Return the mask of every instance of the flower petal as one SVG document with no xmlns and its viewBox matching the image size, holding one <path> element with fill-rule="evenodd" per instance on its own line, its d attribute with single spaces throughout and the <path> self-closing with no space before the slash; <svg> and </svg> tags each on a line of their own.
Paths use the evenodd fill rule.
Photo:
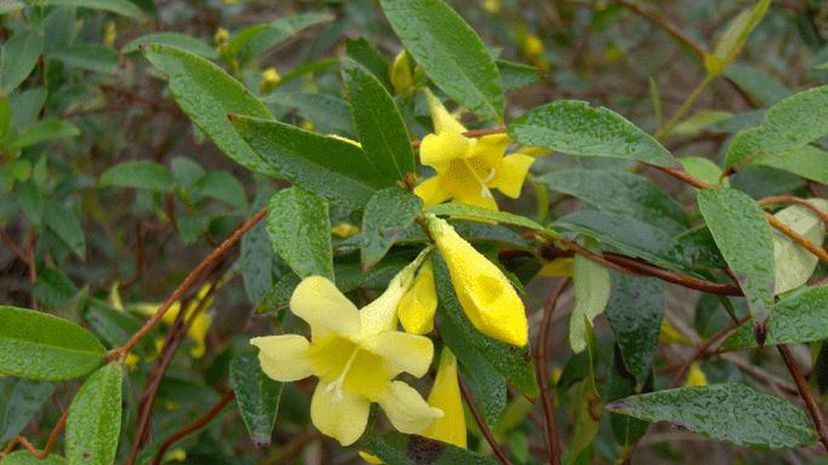
<svg viewBox="0 0 828 465">
<path fill-rule="evenodd" d="M 249 343 L 259 348 L 259 360 L 262 369 L 267 376 L 277 381 L 285 382 L 299 380 L 312 375 L 311 365 L 308 356 L 309 341 L 302 336 L 290 334 L 284 335 L 252 338 Z"/>
<path fill-rule="evenodd" d="M 397 324 L 397 309 L 402 298 L 412 283 L 411 279 L 403 280 L 404 269 L 393 278 L 384 292 L 378 297 L 360 310 L 359 314 L 361 321 L 361 338 L 367 338 L 385 331 L 390 331 L 396 328 Z"/>
<path fill-rule="evenodd" d="M 334 438 L 343 446 L 347 446 L 356 442 L 366 429 L 370 408 L 370 403 L 367 399 L 353 395 L 344 390 L 338 389 L 329 389 L 327 384 L 320 382 L 315 389 L 311 403 L 311 419 L 314 425 L 324 434 Z"/>
<path fill-rule="evenodd" d="M 426 180 L 415 187 L 414 193 L 422 199 L 425 207 L 426 208 L 439 204 L 447 200 L 451 197 L 450 193 L 442 186 L 441 177 L 439 174 Z"/>
<path fill-rule="evenodd" d="M 466 128 L 449 112 L 438 98 L 434 96 L 431 92 L 427 92 L 429 107 L 435 132 L 435 133 L 439 134 L 447 132 L 461 134 L 466 131 Z"/>
<path fill-rule="evenodd" d="M 432 361 L 434 351 L 432 341 L 426 337 L 397 331 L 388 331 L 377 335 L 366 341 L 366 345 L 371 352 L 380 356 L 390 373 L 390 379 L 402 372 L 406 372 L 418 378 L 426 374 Z"/>
<path fill-rule="evenodd" d="M 442 410 L 429 406 L 418 392 L 407 384 L 400 381 L 394 381 L 389 388 L 378 401 L 396 430 L 409 434 L 418 434 L 430 426 L 434 420 L 443 416 Z"/>
<path fill-rule="evenodd" d="M 213 315 L 202 310 L 199 314 L 195 316 L 194 320 L 187 331 L 187 335 L 195 344 L 189 353 L 195 358 L 200 358 L 206 353 L 206 346 L 205 341 L 213 320 Z"/>
<path fill-rule="evenodd" d="M 294 314 L 306 321 L 311 327 L 313 337 L 334 333 L 356 337 L 359 333 L 360 325 L 359 311 L 336 287 L 330 280 L 319 276 L 311 276 L 302 280 L 295 290 L 291 298 L 290 307 Z"/>
<path fill-rule="evenodd" d="M 431 391 L 428 398 L 429 405 L 440 409 L 444 412 L 444 416 L 433 423 L 422 435 L 463 448 L 467 448 L 467 432 L 458 379 L 457 360 L 448 348 L 444 347 L 442 352 L 438 371 Z"/>
<path fill-rule="evenodd" d="M 422 266 L 412 286 L 404 296 L 398 308 L 398 315 L 405 331 L 415 334 L 425 334 L 431 331 L 434 325 L 434 317 L 437 306 L 437 298 L 431 261 L 427 260 Z"/>
<path fill-rule="evenodd" d="M 499 189 L 505 195 L 512 198 L 519 197 L 522 187 L 530 166 L 534 162 L 534 158 L 521 154 L 513 154 L 504 158 L 498 169 L 494 178 L 490 184 L 490 187 Z"/>
<path fill-rule="evenodd" d="M 468 157 L 478 159 L 483 165 L 490 166 L 495 166 L 500 162 L 504 155 L 507 148 L 512 141 L 507 134 L 491 134 L 479 138 L 471 148 Z"/>
<path fill-rule="evenodd" d="M 472 144 L 472 140 L 464 136 L 459 132 L 443 131 L 445 132 L 428 134 L 422 141 L 420 147 L 420 159 L 422 164 L 438 168 L 450 161 L 467 157 Z"/>
</svg>

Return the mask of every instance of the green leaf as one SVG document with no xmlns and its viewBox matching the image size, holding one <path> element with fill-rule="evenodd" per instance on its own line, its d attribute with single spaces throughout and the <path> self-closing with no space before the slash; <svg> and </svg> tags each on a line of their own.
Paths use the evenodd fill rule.
<svg viewBox="0 0 828 465">
<path fill-rule="evenodd" d="M 0 51 L 0 93 L 8 94 L 22 83 L 29 75 L 34 68 L 38 58 L 43 50 L 44 42 L 43 38 L 30 28 L 17 33 L 3 45 Z"/>
<path fill-rule="evenodd" d="M 481 456 L 467 449 L 461 448 L 421 436 L 415 435 L 406 435 L 394 432 L 385 434 L 381 436 L 371 435 L 365 438 L 360 444 L 367 452 L 380 458 L 388 465 L 498 465 L 497 461 L 491 456 Z"/>
<path fill-rule="evenodd" d="M 333 17 L 327 14 L 310 12 L 279 19 L 270 23 L 250 26 L 239 32 L 228 45 L 228 53 L 237 57 L 242 61 L 247 61 L 256 58 L 270 49 L 286 41 L 297 33 L 315 25 L 331 21 Z"/>
<path fill-rule="evenodd" d="M 189 116 L 198 128 L 212 139 L 222 152 L 238 163 L 247 168 L 267 175 L 279 176 L 274 167 L 250 148 L 229 122 L 227 114 L 243 114 L 267 119 L 272 118 L 267 108 L 238 82 L 216 65 L 205 59 L 185 51 L 159 44 L 151 44 L 145 48 L 145 55 L 153 65 L 169 76 L 170 92 L 183 111 Z"/>
<path fill-rule="evenodd" d="M 601 265 L 580 255 L 576 255 L 575 258 L 573 279 L 575 304 L 570 317 L 569 334 L 569 342 L 573 352 L 578 353 L 587 348 L 586 334 L 587 324 L 591 325 L 595 317 L 604 311 L 608 302 L 611 288 L 611 284 L 609 271 Z"/>
<path fill-rule="evenodd" d="M 749 35 L 765 16 L 771 3 L 771 0 L 759 0 L 752 9 L 743 11 L 736 16 L 730 23 L 727 28 L 719 39 L 714 49 L 714 56 L 717 60 L 717 65 L 715 70 L 708 67 L 708 73 L 712 75 L 716 75 L 720 74 L 722 68 L 727 66 L 732 63 L 741 51 Z"/>
<path fill-rule="evenodd" d="M 637 277 L 619 273 L 612 273 L 612 290 L 606 311 L 606 315 L 626 367 L 635 378 L 639 385 L 643 384 L 651 372 L 653 356 L 657 347 L 661 324 L 665 308 L 665 287 L 663 282 L 657 279 Z"/>
<path fill-rule="evenodd" d="M 20 10 L 28 6 L 20 0 L 8 0 L 0 4 L 0 14 L 6 14 L 15 12 Z"/>
<path fill-rule="evenodd" d="M 639 383 L 634 375 L 628 371 L 622 358 L 620 348 L 616 345 L 610 365 L 605 389 L 603 395 L 608 403 L 640 392 L 635 389 Z M 616 414 L 610 412 L 609 419 L 615 441 L 627 450 L 647 433 L 649 423 L 633 418 Z"/>
<path fill-rule="evenodd" d="M 55 383 L 41 382 L 24 379 L 17 379 L 7 400 L 4 410 L 0 416 L 0 443 L 5 443 L 20 433 L 55 391 Z M 2 463 L 8 463 L 8 456 Z"/>
<path fill-rule="evenodd" d="M 44 216 L 46 226 L 51 230 L 81 259 L 85 259 L 86 253 L 86 245 L 84 231 L 79 218 L 72 209 L 53 201 L 45 203 Z"/>
<path fill-rule="evenodd" d="M 362 226 L 363 242 L 361 252 L 362 263 L 367 267 L 371 267 L 384 257 L 394 243 L 401 237 L 405 230 L 412 224 L 422 208 L 422 202 L 420 198 L 400 188 L 392 187 L 377 191 L 366 206 Z"/>
<path fill-rule="evenodd" d="M 211 198 L 225 202 L 241 210 L 245 209 L 247 205 L 247 200 L 244 188 L 240 181 L 228 171 L 220 170 L 215 170 L 207 173 L 198 180 L 192 187 L 194 191 Z"/>
<path fill-rule="evenodd" d="M 242 238 L 240 248 L 240 269 L 246 293 L 251 302 L 255 305 L 259 303 L 273 286 L 274 282 L 274 263 L 275 255 L 267 233 L 265 223 L 261 221 Z M 253 215 L 264 205 L 267 198 L 260 194 L 256 199 L 248 217 Z"/>
<path fill-rule="evenodd" d="M 785 400 L 762 393 L 742 384 L 730 383 L 706 386 L 671 389 L 626 398 L 606 406 L 610 411 L 648 421 L 667 421 L 714 439 L 727 441 L 737 445 L 761 448 L 788 448 L 805 446 L 815 442 L 816 436 L 807 417 L 802 411 Z"/>
<path fill-rule="evenodd" d="M 404 180 L 416 172 L 416 166 L 407 128 L 392 97 L 377 79 L 358 67 L 353 67 L 345 71 L 345 80 L 348 97 L 351 103 L 351 112 L 361 144 L 367 158 L 377 171 L 390 180 Z"/>
<path fill-rule="evenodd" d="M 236 402 L 245 425 L 255 446 L 260 448 L 269 447 L 271 443 L 271 437 L 277 416 L 283 384 L 272 380 L 262 372 L 257 356 L 253 354 L 245 354 L 235 357 L 230 363 L 230 383 L 236 395 Z"/>
<path fill-rule="evenodd" d="M 790 172 L 806 179 L 812 180 L 824 184 L 828 184 L 828 152 L 819 148 L 809 145 L 804 145 L 782 153 L 761 155 L 751 160 L 750 165 L 766 166 Z"/>
<path fill-rule="evenodd" d="M 774 105 L 779 101 L 793 94 L 792 90 L 784 84 L 764 71 L 751 65 L 743 63 L 735 63 L 725 68 L 723 75 L 742 90 L 755 102 L 764 107 Z"/>
<path fill-rule="evenodd" d="M 352 143 L 335 138 L 318 135 L 280 122 L 238 116 L 233 118 L 233 124 L 238 132 L 263 159 L 284 178 L 305 189 L 313 192 L 332 202 L 354 207 L 364 206 L 376 190 L 394 184 L 380 175 L 369 165 L 360 147 Z"/>
<path fill-rule="evenodd" d="M 291 268 L 301 278 L 313 275 L 320 275 L 334 281 L 333 258 L 331 243 L 330 223 L 327 203 L 317 195 L 296 187 L 292 187 L 278 192 L 270 198 L 267 220 L 267 231 L 275 251 Z"/>
<path fill-rule="evenodd" d="M 117 363 L 111 363 L 98 370 L 90 376 L 76 394 L 69 409 L 66 425 L 66 452 L 68 465 L 112 465 L 116 459 L 121 428 L 122 406 L 122 387 L 123 367 Z"/>
<path fill-rule="evenodd" d="M 690 137 L 699 135 L 703 130 L 716 123 L 731 118 L 733 114 L 725 111 L 709 110 L 703 110 L 695 113 L 691 116 L 683 120 L 679 123 L 670 131 L 670 135 L 675 136 L 679 136 Z"/>
<path fill-rule="evenodd" d="M 671 234 L 676 234 L 688 228 L 689 223 L 683 207 L 644 177 L 622 171 L 586 170 L 562 170 L 545 175 L 536 179 L 554 191 L 566 193 L 580 199 L 601 210 L 620 215 L 627 215 L 660 228 Z"/>
<path fill-rule="evenodd" d="M 133 334 L 139 330 L 144 322 L 129 313 L 118 310 L 105 301 L 95 298 L 90 298 L 84 315 L 84 319 L 101 339 L 111 347 L 118 347 L 126 343 Z M 152 354 L 155 350 L 155 341 L 153 331 L 144 336 L 136 346 L 130 352 L 137 355 Z"/>
<path fill-rule="evenodd" d="M 603 107 L 595 108 L 590 106 L 588 102 L 573 100 L 563 100 L 547 104 L 531 110 L 511 123 L 508 130 L 510 135 L 516 142 L 527 145 L 544 147 L 570 155 L 579 156 L 628 159 L 665 167 L 675 167 L 679 164 L 666 149 L 649 135 L 619 114 Z"/>
<path fill-rule="evenodd" d="M 152 191 L 163 192 L 171 191 L 175 184 L 175 180 L 171 172 L 164 166 L 156 162 L 145 160 L 136 160 L 123 162 L 113 166 L 106 170 L 100 177 L 99 182 L 100 186 L 110 186 L 143 189 Z"/>
<path fill-rule="evenodd" d="M 125 16 L 135 18 L 139 18 L 142 14 L 140 9 L 133 3 L 129 0 L 39 0 L 45 6 L 66 6 L 92 9 L 106 11 Z"/>
<path fill-rule="evenodd" d="M 277 104 L 297 109 L 299 114 L 305 119 L 311 121 L 318 130 L 325 133 L 331 132 L 347 135 L 354 134 L 354 124 L 348 102 L 338 97 L 332 95 L 310 92 L 280 92 L 271 94 L 264 98 L 264 102 Z"/>
<path fill-rule="evenodd" d="M 542 232 L 554 236 L 558 236 L 554 231 L 522 216 L 500 211 L 491 210 L 471 205 L 452 202 L 450 203 L 439 204 L 425 210 L 425 213 L 440 216 L 448 216 L 460 219 L 470 219 L 476 221 L 502 223 Z"/>
<path fill-rule="evenodd" d="M 816 269 L 819 259 L 780 232 L 772 229 L 775 272 L 775 294 L 780 294 L 804 285 Z M 825 234 L 825 225 L 817 215 L 808 208 L 797 205 L 792 205 L 778 212 L 774 216 L 814 244 L 821 245 Z M 815 198 L 807 200 L 813 205 L 828 214 L 828 200 Z"/>
<path fill-rule="evenodd" d="M 712 161 L 706 158 L 689 156 L 680 158 L 679 160 L 683 167 L 688 173 L 706 183 L 714 185 L 719 184 L 722 173 L 722 169 Z M 724 182 L 725 187 L 729 187 L 729 179 L 725 177 Z"/>
<path fill-rule="evenodd" d="M 747 194 L 731 188 L 701 189 L 698 194 L 699 208 L 718 247 L 743 291 L 754 319 L 758 323 L 764 323 L 769 317 L 773 307 L 774 285 L 774 267 L 773 244 L 770 228 L 762 210 Z"/>
<path fill-rule="evenodd" d="M 8 306 L 0 306 L 0 373 L 34 380 L 59 381 L 80 377 L 98 367 L 103 359 L 105 349 L 91 333 L 75 324 L 57 317 L 32 310 Z"/>
<path fill-rule="evenodd" d="M 41 120 L 30 126 L 17 138 L 10 144 L 12 148 L 22 149 L 28 147 L 44 142 L 56 139 L 75 137 L 80 135 L 80 130 L 70 122 L 51 118 L 47 118 Z"/>
<path fill-rule="evenodd" d="M 438 310 L 442 318 L 450 320 L 465 343 L 473 347 L 520 392 L 527 397 L 533 398 L 538 395 L 538 387 L 536 382 L 535 371 L 529 353 L 529 346 L 521 348 L 497 341 L 478 332 L 464 314 L 456 295 L 444 260 L 436 253 L 434 261 L 435 281 L 440 304 Z M 453 352 L 458 353 L 464 351 L 463 347 L 456 345 L 450 345 Z"/>
<path fill-rule="evenodd" d="M 774 310 L 774 316 L 768 322 L 766 345 L 805 343 L 820 341 L 828 338 L 828 314 L 825 310 L 828 305 L 828 284 L 816 287 L 809 287 L 793 294 L 778 302 Z M 751 321 L 743 324 L 728 337 L 721 346 L 721 351 L 733 351 L 756 348 L 758 345 L 753 336 Z"/>
<path fill-rule="evenodd" d="M 442 0 L 382 0 L 381 4 L 392 27 L 406 48 L 422 67 L 429 78 L 450 97 L 482 117 L 501 120 L 504 113 L 504 101 L 501 81 L 495 62 L 477 34 L 455 11 Z"/>
<path fill-rule="evenodd" d="M 20 450 L 11 453 L 4 458 L 3 463 L 5 465 L 66 465 L 66 460 L 62 457 L 54 453 L 49 454 L 49 456 L 43 459 L 34 458 L 27 450 Z"/>
<path fill-rule="evenodd" d="M 390 64 L 376 47 L 363 37 L 353 39 L 346 40 L 346 53 L 348 57 L 363 67 L 377 78 L 388 91 L 393 90 L 393 86 L 390 80 L 389 73 Z"/>
<path fill-rule="evenodd" d="M 147 34 L 132 40 L 121 48 L 121 53 L 130 53 L 139 51 L 142 46 L 150 44 L 159 44 L 177 48 L 196 55 L 209 59 L 216 59 L 218 56 L 216 50 L 203 40 L 195 38 L 186 34 L 171 32 L 159 32 Z"/>
<path fill-rule="evenodd" d="M 822 86 L 795 94 L 778 102 L 766 111 L 761 125 L 738 133 L 729 146 L 726 155 L 726 168 L 749 163 L 758 156 L 781 153 L 801 147 L 823 136 L 828 134 L 828 86 Z"/>
<path fill-rule="evenodd" d="M 540 81 L 540 75 L 538 69 L 535 67 L 519 63 L 503 60 L 497 60 L 496 63 L 501 79 L 502 85 L 505 92 L 516 90 L 525 87 L 536 84 Z"/>
<path fill-rule="evenodd" d="M 567 439 L 565 449 L 561 458 L 563 465 L 574 465 L 582 462 L 582 458 L 593 445 L 599 430 L 600 423 L 600 400 L 590 382 L 584 380 L 577 388 L 572 408 L 574 412 L 572 435 Z M 599 417 L 595 418 L 596 411 Z"/>
<path fill-rule="evenodd" d="M 104 74 L 114 74 L 119 71 L 120 63 L 116 50 L 100 45 L 80 44 L 82 45 L 76 45 L 51 53 L 48 57 L 62 61 L 66 66 Z"/>
</svg>

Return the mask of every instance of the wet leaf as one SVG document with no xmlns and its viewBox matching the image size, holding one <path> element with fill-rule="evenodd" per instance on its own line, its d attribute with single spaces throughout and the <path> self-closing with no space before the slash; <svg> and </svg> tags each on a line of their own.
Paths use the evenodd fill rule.
<svg viewBox="0 0 828 465">
<path fill-rule="evenodd" d="M 173 188 L 175 181 L 171 172 L 164 166 L 158 163 L 147 160 L 136 160 L 119 163 L 109 168 L 100 176 L 99 184 L 103 186 L 128 187 L 161 192 L 167 192 Z"/>
<path fill-rule="evenodd" d="M 355 133 L 353 120 L 348 102 L 336 96 L 321 93 L 303 92 L 278 92 L 269 95 L 262 100 L 268 103 L 282 105 L 296 110 L 304 119 L 310 121 L 321 133 L 333 133 L 350 136 Z"/>
<path fill-rule="evenodd" d="M 7 400 L 4 411 L 0 411 L 0 443 L 4 443 L 10 440 L 22 431 L 34 416 L 43 406 L 55 391 L 55 384 L 47 382 L 41 382 L 24 379 L 17 379 Z M 4 458 L 4 463 L 8 463 L 9 458 Z"/>
<path fill-rule="evenodd" d="M 116 457 L 121 429 L 122 405 L 122 385 L 123 367 L 117 363 L 110 363 L 93 373 L 77 392 L 70 406 L 66 426 L 66 453 L 68 465 L 112 465 Z"/>
<path fill-rule="evenodd" d="M 493 222 L 517 226 L 546 233 L 554 236 L 558 234 L 553 231 L 525 217 L 506 212 L 487 209 L 471 205 L 464 204 L 453 202 L 435 205 L 427 209 L 426 213 L 433 214 L 439 216 L 447 216 L 457 219 L 467 219 L 486 222 L 488 223 Z"/>
<path fill-rule="evenodd" d="M 216 50 L 203 40 L 198 39 L 186 34 L 171 32 L 158 32 L 147 34 L 132 40 L 121 48 L 121 53 L 130 53 L 139 51 L 142 46 L 149 44 L 159 44 L 177 48 L 196 55 L 209 59 L 214 59 L 218 57 Z"/>
<path fill-rule="evenodd" d="M 128 0 L 41 0 L 40 4 L 44 6 L 64 6 L 84 8 L 107 11 L 127 17 L 138 18 L 142 15 L 141 11 L 135 4 Z"/>
<path fill-rule="evenodd" d="M 777 230 L 772 229 L 775 275 L 775 294 L 780 294 L 804 285 L 816 269 L 819 259 Z M 813 212 L 804 206 L 792 205 L 778 212 L 774 216 L 814 244 L 821 245 L 825 235 L 825 226 L 821 219 Z M 824 212 L 828 213 L 828 200 L 815 198 L 807 200 L 813 205 Z"/>
<path fill-rule="evenodd" d="M 570 346 L 575 353 L 583 351 L 587 346 L 587 325 L 591 325 L 595 317 L 605 310 L 610 295 L 611 285 L 609 270 L 601 265 L 581 255 L 576 255 L 575 258 L 573 279 L 574 285 L 575 304 L 570 317 L 569 336 Z"/>
<path fill-rule="evenodd" d="M 255 446 L 261 448 L 269 446 L 278 411 L 283 384 L 272 380 L 262 372 L 257 356 L 252 354 L 246 354 L 235 357 L 230 364 L 230 382 L 236 395 L 236 402 L 247 430 Z"/>
<path fill-rule="evenodd" d="M 417 197 L 402 189 L 393 187 L 378 191 L 367 204 L 362 223 L 363 242 L 361 252 L 361 259 L 364 266 L 371 267 L 384 257 L 391 247 L 403 234 L 406 228 L 412 225 L 422 206 L 422 201 Z"/>
<path fill-rule="evenodd" d="M 327 203 L 317 195 L 292 186 L 278 192 L 270 198 L 267 220 L 267 232 L 276 253 L 302 278 L 313 275 L 320 275 L 333 281 L 334 277 L 329 214 Z"/>
</svg>

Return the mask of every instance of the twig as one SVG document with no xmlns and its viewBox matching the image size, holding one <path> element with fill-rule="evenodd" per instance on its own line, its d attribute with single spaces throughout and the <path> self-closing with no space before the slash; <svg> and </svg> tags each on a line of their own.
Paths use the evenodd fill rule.
<svg viewBox="0 0 828 465">
<path fill-rule="evenodd" d="M 777 348 L 784 361 L 787 368 L 797 386 L 800 396 L 804 402 L 823 446 L 828 452 L 828 434 L 822 413 L 808 385 L 808 383 L 792 355 L 788 346 L 784 344 L 779 344 Z"/>
<path fill-rule="evenodd" d="M 642 17 L 650 21 L 676 40 L 691 50 L 697 55 L 699 59 L 703 59 L 706 52 L 702 46 L 698 44 L 687 36 L 677 27 L 666 19 L 644 8 L 633 1 L 623 0 L 616 0 L 616 3 L 625 7 Z"/>
<path fill-rule="evenodd" d="M 552 316 L 555 310 L 558 299 L 569 282 L 569 279 L 563 279 L 556 286 L 549 295 L 543 310 L 543 317 L 541 322 L 536 359 L 538 380 L 540 388 L 540 395 L 544 416 L 544 428 L 546 435 L 546 445 L 550 465 L 559 465 L 561 451 L 554 411 L 554 406 L 549 394 L 548 377 L 548 352 L 549 334 L 552 324 Z"/>
<path fill-rule="evenodd" d="M 749 319 L 749 315 L 724 328 L 713 335 L 696 349 L 693 354 L 682 366 L 676 373 L 672 382 L 671 387 L 677 387 L 683 379 L 690 366 L 695 362 L 705 357 L 711 349 L 711 347 L 720 342 L 735 329 Z"/>
<path fill-rule="evenodd" d="M 493 451 L 495 455 L 502 465 L 512 465 L 508 457 L 499 445 L 488 426 L 482 418 L 475 405 L 474 400 L 462 376 L 458 372 L 458 380 L 462 396 L 474 418 L 481 432 Z"/>
<path fill-rule="evenodd" d="M 152 465 L 160 465 L 164 455 L 171 446 L 181 439 L 205 427 L 212 420 L 219 415 L 229 402 L 231 402 L 236 396 L 234 390 L 228 390 L 222 397 L 211 409 L 200 418 L 194 422 L 186 426 L 166 439 L 159 448 L 152 462 Z"/>
<path fill-rule="evenodd" d="M 42 460 L 48 457 L 56 444 L 60 434 L 64 428 L 68 415 L 68 408 L 62 412 L 60 418 L 50 433 L 45 446 L 42 451 L 37 450 L 28 439 L 20 435 L 16 436 L 10 442 L 2 452 L 2 458 L 12 451 L 17 444 L 21 445 L 35 458 Z"/>
<path fill-rule="evenodd" d="M 769 223 L 775 228 L 796 243 L 816 256 L 822 261 L 828 263 L 828 252 L 824 248 L 813 243 L 781 221 L 771 214 L 766 212 L 765 215 Z"/>
<path fill-rule="evenodd" d="M 819 217 L 824 224 L 828 225 L 828 214 L 807 200 L 798 197 L 787 195 L 780 195 L 778 196 L 772 196 L 766 197 L 758 201 L 760 206 L 764 206 L 780 204 L 795 204 L 800 205 L 808 209 Z"/>
</svg>

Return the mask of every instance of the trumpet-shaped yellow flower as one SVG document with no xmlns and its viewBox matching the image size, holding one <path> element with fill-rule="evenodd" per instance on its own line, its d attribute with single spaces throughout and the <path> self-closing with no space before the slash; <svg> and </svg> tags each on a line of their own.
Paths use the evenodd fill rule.
<svg viewBox="0 0 828 465">
<path fill-rule="evenodd" d="M 366 428 L 371 402 L 381 405 L 395 429 L 408 434 L 420 433 L 443 414 L 440 410 L 429 406 L 419 393 L 407 384 L 393 379 L 403 371 L 420 378 L 428 371 L 433 355 L 433 347 L 429 338 L 397 331 L 396 308 L 413 280 L 413 269 L 409 267 L 399 274 L 380 297 L 359 311 L 327 278 L 312 276 L 304 279 L 295 290 L 290 303 L 291 311 L 311 325 L 311 340 L 299 335 L 285 335 L 254 338 L 250 343 L 260 348 L 259 357 L 262 369 L 270 377 L 278 381 L 295 381 L 311 376 L 320 378 L 311 401 L 311 420 L 321 432 L 336 439 L 343 445 L 354 444 Z"/>
<path fill-rule="evenodd" d="M 467 432 L 458 379 L 457 359 L 447 347 L 442 350 L 438 371 L 431 391 L 428 398 L 429 405 L 441 409 L 444 413 L 443 417 L 436 420 L 428 429 L 423 432 L 423 436 L 463 448 L 467 448 Z"/>
<path fill-rule="evenodd" d="M 434 326 L 434 318 L 438 301 L 435 288 L 432 261 L 426 261 L 422 266 L 413 284 L 403 297 L 398 308 L 398 315 L 401 323 L 406 332 L 417 334 L 425 334 L 431 332 Z"/>
<path fill-rule="evenodd" d="M 501 341 L 521 347 L 526 345 L 528 338 L 528 325 L 523 303 L 512 285 L 501 270 L 458 235 L 454 228 L 445 221 L 431 215 L 428 219 L 429 233 L 446 261 L 453 285 L 463 310 L 473 325 L 482 333 Z"/>
<path fill-rule="evenodd" d="M 422 198 L 426 207 L 438 204 L 450 199 L 460 202 L 494 210 L 498 209 L 490 189 L 497 189 L 510 198 L 518 198 L 530 166 L 535 159 L 527 155 L 521 154 L 503 155 L 511 141 L 506 134 L 492 134 L 477 139 L 465 137 L 466 128 L 451 115 L 437 98 L 430 94 L 428 96 L 435 133 L 427 135 L 422 141 L 420 148 L 420 157 L 422 164 L 432 166 L 438 174 L 415 187 L 415 193 Z"/>
</svg>

